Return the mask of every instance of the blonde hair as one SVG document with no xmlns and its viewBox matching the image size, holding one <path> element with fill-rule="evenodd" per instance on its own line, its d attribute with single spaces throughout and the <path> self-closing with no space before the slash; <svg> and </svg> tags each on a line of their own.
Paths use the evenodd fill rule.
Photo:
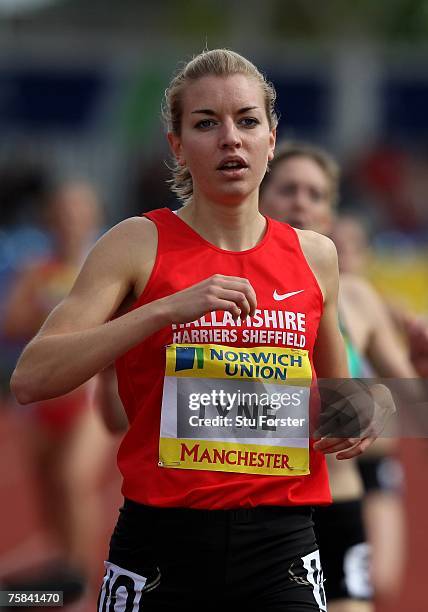
<svg viewBox="0 0 428 612">
<path fill-rule="evenodd" d="M 255 79 L 261 87 L 264 95 L 266 113 L 270 129 L 276 127 L 278 120 L 275 108 L 276 93 L 274 87 L 250 61 L 233 51 L 226 49 L 214 49 L 216 50 L 205 51 L 195 56 L 175 75 L 165 93 L 162 109 L 162 113 L 167 129 L 174 134 L 180 135 L 181 131 L 183 91 L 188 83 L 210 75 L 224 77 L 236 74 L 242 74 Z M 180 166 L 175 159 L 172 171 L 174 176 L 170 181 L 172 190 L 184 204 L 193 195 L 193 184 L 191 174 L 186 166 Z"/>
<path fill-rule="evenodd" d="M 335 159 L 322 148 L 304 142 L 290 141 L 286 141 L 276 147 L 274 159 L 269 164 L 270 171 L 272 175 L 276 167 L 286 160 L 297 157 L 301 157 L 310 159 L 318 165 L 327 177 L 330 188 L 330 201 L 332 206 L 336 206 L 338 202 L 339 196 L 340 168 Z M 271 178 L 266 174 L 261 186 L 262 193 Z"/>
</svg>

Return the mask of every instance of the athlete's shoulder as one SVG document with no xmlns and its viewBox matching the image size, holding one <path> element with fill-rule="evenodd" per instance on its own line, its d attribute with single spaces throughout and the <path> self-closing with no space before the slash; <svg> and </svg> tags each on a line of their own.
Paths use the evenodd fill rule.
<svg viewBox="0 0 428 612">
<path fill-rule="evenodd" d="M 336 248 L 332 240 L 323 235 L 313 231 L 296 229 L 302 251 L 309 265 L 317 280 L 322 292 L 325 302 L 329 296 L 337 294 L 338 272 L 338 261 Z"/>
<path fill-rule="evenodd" d="M 100 237 L 90 252 L 85 263 L 85 269 L 90 270 L 90 275 L 103 274 L 111 277 L 138 278 L 138 271 L 155 258 L 157 247 L 157 235 L 156 228 L 150 220 L 139 217 L 130 217 L 116 224 Z"/>
<path fill-rule="evenodd" d="M 141 237 L 141 233 L 149 235 L 155 232 L 155 224 L 147 218 L 142 216 L 134 216 L 124 219 L 115 225 L 106 233 L 116 237 L 117 239 L 124 238 L 131 238 L 135 236 Z"/>
<path fill-rule="evenodd" d="M 374 286 L 366 279 L 355 274 L 347 273 L 342 273 L 340 278 L 341 290 L 355 302 L 360 302 L 366 305 L 377 303 L 380 298 L 379 294 Z"/>
<path fill-rule="evenodd" d="M 365 296 L 370 295 L 377 292 L 376 291 L 369 281 L 358 275 L 351 273 L 345 272 L 347 273 L 341 273 L 341 285 L 345 289 L 351 294 L 351 293 L 355 296 L 360 295 Z"/>
<path fill-rule="evenodd" d="M 332 266 L 337 266 L 337 253 L 335 245 L 331 239 L 323 235 L 311 230 L 304 230 L 295 228 L 301 247 L 306 257 L 319 266 L 328 268 Z"/>
<path fill-rule="evenodd" d="M 110 228 L 106 233 L 102 235 L 97 244 L 99 249 L 109 248 L 121 249 L 128 251 L 135 248 L 139 250 L 149 248 L 157 245 L 157 232 L 155 224 L 147 218 L 134 216 L 127 218 Z M 120 251 L 116 253 L 120 256 Z"/>
</svg>

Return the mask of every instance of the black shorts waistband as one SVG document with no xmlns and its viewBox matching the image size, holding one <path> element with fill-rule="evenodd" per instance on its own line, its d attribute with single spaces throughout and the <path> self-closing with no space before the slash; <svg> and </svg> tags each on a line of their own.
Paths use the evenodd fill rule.
<svg viewBox="0 0 428 612">
<path fill-rule="evenodd" d="M 155 518 L 175 520 L 183 520 L 207 522 L 209 521 L 232 522 L 249 522 L 261 520 L 269 520 L 270 518 L 291 517 L 295 516 L 311 518 L 313 509 L 311 506 L 261 506 L 245 508 L 212 510 L 180 507 L 159 507 L 144 505 L 129 499 L 125 497 L 123 507 L 121 511 L 129 515 L 146 519 Z"/>
</svg>

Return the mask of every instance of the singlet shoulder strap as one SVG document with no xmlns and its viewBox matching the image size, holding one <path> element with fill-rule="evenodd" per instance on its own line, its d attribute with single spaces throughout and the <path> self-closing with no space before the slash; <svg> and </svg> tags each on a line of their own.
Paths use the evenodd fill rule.
<svg viewBox="0 0 428 612">
<path fill-rule="evenodd" d="M 164 207 L 147 212 L 142 214 L 142 216 L 147 218 L 152 221 L 157 225 L 161 224 L 163 225 L 167 225 L 171 227 L 175 226 L 176 219 L 174 214 L 173 216 L 172 211 L 168 208 Z"/>
</svg>

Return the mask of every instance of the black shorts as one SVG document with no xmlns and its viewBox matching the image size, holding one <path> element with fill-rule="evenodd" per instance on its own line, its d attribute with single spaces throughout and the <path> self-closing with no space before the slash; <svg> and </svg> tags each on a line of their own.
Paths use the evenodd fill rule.
<svg viewBox="0 0 428 612">
<path fill-rule="evenodd" d="M 339 599 L 370 600 L 373 593 L 369 574 L 370 552 L 369 545 L 367 544 L 363 521 L 361 499 L 347 502 L 336 502 L 329 506 L 316 508 L 314 515 L 315 532 L 320 552 L 321 561 L 326 579 L 325 584 L 325 590 L 328 602 Z"/>
<path fill-rule="evenodd" d="M 313 529 L 311 507 L 262 507 L 248 509 L 217 511 L 149 508 L 126 499 L 111 540 L 109 557 L 99 599 L 98 612 L 109 612 L 115 608 L 113 602 L 118 602 L 118 608 L 126 612 L 136 610 L 143 612 L 178 610 L 215 610 L 236 608 L 251 611 L 324 612 L 326 607 L 321 566 Z"/>
</svg>

